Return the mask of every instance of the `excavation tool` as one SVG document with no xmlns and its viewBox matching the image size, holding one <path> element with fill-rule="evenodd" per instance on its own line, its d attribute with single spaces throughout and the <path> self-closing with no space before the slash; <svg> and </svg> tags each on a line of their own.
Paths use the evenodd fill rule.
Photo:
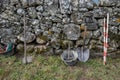
<svg viewBox="0 0 120 80">
<path fill-rule="evenodd" d="M 33 62 L 32 61 L 32 56 L 27 56 L 26 49 L 26 36 L 27 38 L 26 33 L 26 26 L 27 28 L 26 23 L 26 17 L 24 13 L 24 59 L 23 57 L 22 62 L 25 64 Z"/>
<path fill-rule="evenodd" d="M 78 55 L 78 57 L 79 61 L 84 62 L 85 62 L 89 59 L 90 53 L 89 49 L 86 47 L 85 46 L 86 35 L 87 29 L 85 25 L 85 27 L 83 39 L 83 45 L 81 48 L 80 47 L 78 51 L 77 49 Z"/>
</svg>

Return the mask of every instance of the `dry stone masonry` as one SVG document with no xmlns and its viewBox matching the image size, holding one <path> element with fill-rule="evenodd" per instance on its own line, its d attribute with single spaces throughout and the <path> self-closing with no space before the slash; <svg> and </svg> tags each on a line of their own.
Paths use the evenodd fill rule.
<svg viewBox="0 0 120 80">
<path fill-rule="evenodd" d="M 103 19 L 109 11 L 110 15 L 109 32 L 109 48 L 109 52 L 114 51 L 120 51 L 120 0 L 99 0 L 99 2 L 97 5 L 94 1 L 90 0 L 0 0 L 0 32 L 1 42 L 2 42 L 6 43 L 10 41 L 16 44 L 17 44 L 17 48 L 20 52 L 21 51 L 23 50 L 23 45 L 24 37 L 23 33 L 24 27 L 23 29 L 24 13 L 26 16 L 27 28 L 26 32 L 27 36 L 26 38 L 27 42 L 27 51 L 29 52 L 44 53 L 49 55 L 50 54 L 58 54 L 62 53 L 63 50 L 67 49 L 69 43 L 71 44 L 71 48 L 75 48 L 81 46 L 82 46 L 83 42 L 84 26 L 87 26 L 86 38 L 85 42 L 86 46 L 89 46 L 91 50 L 91 53 L 102 52 L 103 38 Z"/>
</svg>

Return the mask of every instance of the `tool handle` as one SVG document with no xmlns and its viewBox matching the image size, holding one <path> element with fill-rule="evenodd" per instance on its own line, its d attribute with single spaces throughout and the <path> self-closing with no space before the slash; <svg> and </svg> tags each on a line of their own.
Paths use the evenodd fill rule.
<svg viewBox="0 0 120 80">
<path fill-rule="evenodd" d="M 27 63 L 27 59 L 26 46 L 26 17 L 24 13 L 24 55 L 26 65 Z"/>
<path fill-rule="evenodd" d="M 68 59 L 70 59 L 70 42 L 68 42 Z"/>
<path fill-rule="evenodd" d="M 84 26 L 85 27 L 83 37 L 83 49 L 85 46 L 85 42 L 86 36 L 87 28 L 88 27 Z"/>
</svg>

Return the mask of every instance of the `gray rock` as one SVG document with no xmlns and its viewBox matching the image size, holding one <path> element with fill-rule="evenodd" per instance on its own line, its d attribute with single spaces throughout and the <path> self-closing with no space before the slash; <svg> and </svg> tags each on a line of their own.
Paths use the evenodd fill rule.
<svg viewBox="0 0 120 80">
<path fill-rule="evenodd" d="M 114 0 L 102 0 L 104 1 L 100 0 L 100 5 L 103 6 L 109 6 L 107 7 L 111 6 L 109 7 L 114 6 L 116 5 L 116 0 L 112 1 Z"/>
<path fill-rule="evenodd" d="M 43 31 L 47 30 L 52 27 L 51 22 L 47 22 L 45 23 L 41 23 L 40 25 L 40 29 L 45 30 Z"/>
<path fill-rule="evenodd" d="M 112 26 L 111 25 L 110 30 L 111 32 L 117 34 L 118 34 L 118 27 Z"/>
<path fill-rule="evenodd" d="M 117 6 L 118 7 L 120 7 L 120 1 L 118 1 Z"/>
<path fill-rule="evenodd" d="M 84 12 L 84 17 L 89 17 L 87 18 L 92 17 L 94 16 L 92 11 L 90 11 L 85 13 Z"/>
<path fill-rule="evenodd" d="M 29 6 L 40 5 L 44 4 L 43 3 L 43 0 L 28 0 L 29 2 Z"/>
<path fill-rule="evenodd" d="M 86 24 L 89 23 L 94 23 L 94 19 L 95 21 L 94 17 L 86 17 L 85 16 L 84 21 Z"/>
<path fill-rule="evenodd" d="M 11 28 L 14 35 L 17 35 L 21 33 L 22 31 L 23 33 L 23 26 L 20 24 L 16 24 L 18 25 L 12 25 Z"/>
<path fill-rule="evenodd" d="M 26 32 L 26 43 L 30 43 L 34 41 L 36 37 L 33 33 L 29 32 Z M 23 33 L 17 36 L 18 41 L 19 40 L 23 42 L 24 42 L 25 39 Z"/>
<path fill-rule="evenodd" d="M 36 9 L 37 11 L 42 12 L 44 11 L 43 6 L 37 6 Z"/>
<path fill-rule="evenodd" d="M 109 46 L 115 49 L 115 50 L 119 47 L 118 43 L 114 40 L 112 40 L 109 44 Z"/>
<path fill-rule="evenodd" d="M 54 53 L 55 51 L 55 54 L 59 55 L 63 53 L 63 50 L 61 49 L 55 49 Z"/>
<path fill-rule="evenodd" d="M 52 36 L 52 32 L 50 31 L 44 31 L 43 34 L 43 36 L 47 36 L 48 40 L 51 40 Z"/>
<path fill-rule="evenodd" d="M 103 35 L 99 37 L 99 39 L 103 44 L 104 41 L 104 39 Z M 108 42 L 109 44 L 111 40 L 108 36 Z"/>
<path fill-rule="evenodd" d="M 71 1 L 69 0 L 59 0 L 60 5 L 61 13 L 66 14 L 64 13 L 69 14 L 72 12 L 72 8 L 70 4 L 71 4 Z"/>
<path fill-rule="evenodd" d="M 88 9 L 86 8 L 79 8 L 79 11 L 82 12 L 88 12 Z"/>
<path fill-rule="evenodd" d="M 93 39 L 90 41 L 91 46 L 99 43 L 98 42 L 98 41 Z"/>
<path fill-rule="evenodd" d="M 41 21 L 43 17 L 41 12 L 37 12 L 37 17 L 39 20 L 40 21 Z"/>
<path fill-rule="evenodd" d="M 65 24 L 70 23 L 70 18 L 66 17 L 67 18 L 63 18 L 62 23 Z"/>
<path fill-rule="evenodd" d="M 34 51 L 34 49 L 35 45 L 32 45 L 30 44 L 26 46 L 26 49 L 27 53 L 33 53 Z"/>
<path fill-rule="evenodd" d="M 83 45 L 83 40 L 81 39 L 82 40 L 77 40 L 76 43 L 75 47 L 79 47 L 79 46 Z"/>
<path fill-rule="evenodd" d="M 92 31 L 86 31 L 86 34 L 85 32 L 81 32 L 81 36 L 83 39 L 84 35 L 85 33 L 85 37 L 86 39 L 90 39 L 94 36 L 93 35 Z"/>
<path fill-rule="evenodd" d="M 43 4 L 43 0 L 21 0 L 23 7 L 25 7 L 37 5 L 42 5 Z"/>
<path fill-rule="evenodd" d="M 94 5 L 95 3 L 91 0 L 88 2 L 87 3 L 87 8 L 90 9 L 94 9 Z"/>
<path fill-rule="evenodd" d="M 50 29 L 52 26 L 52 21 L 48 19 L 43 19 L 41 25 L 40 24 L 41 29 L 46 30 Z"/>
<path fill-rule="evenodd" d="M 79 4 L 79 8 L 86 8 L 87 6 L 87 5 L 85 0 L 78 0 Z"/>
<path fill-rule="evenodd" d="M 52 2 L 55 0 L 44 0 L 44 5 L 51 5 L 55 2 Z"/>
<path fill-rule="evenodd" d="M 9 0 L 12 5 L 19 4 L 20 3 L 19 0 Z"/>
<path fill-rule="evenodd" d="M 98 26 L 103 27 L 103 25 L 104 19 L 99 19 L 98 22 Z"/>
<path fill-rule="evenodd" d="M 63 24 L 61 23 L 57 23 L 56 26 L 57 28 L 61 28 L 62 29 L 63 28 Z"/>
<path fill-rule="evenodd" d="M 0 28 L 4 27 L 3 28 L 9 27 L 9 25 L 10 25 L 8 20 L 2 19 L 4 20 L 0 20 Z"/>
<path fill-rule="evenodd" d="M 34 30 L 36 36 L 37 36 L 43 33 L 43 30 L 36 28 Z"/>
<path fill-rule="evenodd" d="M 50 12 L 51 15 L 57 14 L 56 13 L 58 9 L 58 2 L 60 1 L 56 0 L 45 0 L 44 3 L 44 7 L 45 11 L 46 11 Z"/>
<path fill-rule="evenodd" d="M 87 30 L 91 31 L 96 30 L 98 29 L 98 25 L 95 23 L 87 23 L 86 22 Z"/>
<path fill-rule="evenodd" d="M 15 43 L 16 39 L 15 41 L 15 35 L 11 35 L 13 34 L 12 29 L 8 29 L 10 28 L 6 29 L 1 29 L 0 32 L 1 35 L 0 36 L 2 37 L 1 40 L 2 43 L 6 43 L 10 42 Z"/>
<path fill-rule="evenodd" d="M 119 36 L 120 34 L 120 30 L 118 34 Z"/>
<path fill-rule="evenodd" d="M 1 0 L 1 4 L 3 5 L 0 5 L 4 8 L 8 7 L 10 2 L 10 0 Z"/>
<path fill-rule="evenodd" d="M 50 44 L 51 47 L 55 49 L 60 49 L 60 45 L 61 46 L 60 40 L 54 38 L 54 39 Z"/>
<path fill-rule="evenodd" d="M 32 25 L 37 26 L 39 26 L 39 22 L 40 23 L 38 19 L 34 19 L 32 22 Z"/>
<path fill-rule="evenodd" d="M 79 47 L 84 45 L 84 41 L 82 40 L 77 40 L 76 43 L 75 47 Z M 85 39 L 85 45 L 88 45 L 90 43 L 90 39 Z"/>
<path fill-rule="evenodd" d="M 18 44 L 16 48 L 18 51 L 23 52 L 24 49 L 24 45 L 22 44 Z"/>
<path fill-rule="evenodd" d="M 84 22 L 85 22 L 85 26 L 87 26 L 87 30 L 94 31 L 92 30 L 97 30 L 98 28 L 97 21 L 93 18 L 95 17 L 85 17 Z"/>
<path fill-rule="evenodd" d="M 61 19 L 62 19 L 63 15 L 59 13 L 57 14 L 55 14 L 55 16 Z"/>
<path fill-rule="evenodd" d="M 65 34 L 66 34 L 68 39 L 71 40 L 77 40 L 80 36 L 80 29 L 79 25 L 71 24 L 67 24 L 65 25 L 63 30 Z"/>
<path fill-rule="evenodd" d="M 37 13 L 35 7 L 29 7 L 28 10 L 28 12 L 31 18 L 36 18 L 37 17 Z"/>
<path fill-rule="evenodd" d="M 51 41 L 52 39 L 55 40 L 60 39 L 60 34 L 56 32 L 54 32 L 53 34 L 52 32 Z"/>
<path fill-rule="evenodd" d="M 77 12 L 72 13 L 71 16 L 71 22 L 75 23 L 76 24 L 81 24 L 83 21 L 83 17 L 84 13 L 81 13 L 77 11 Z"/>
<path fill-rule="evenodd" d="M 47 46 L 43 45 L 38 45 L 34 47 L 34 49 L 35 53 L 40 54 L 46 52 L 47 48 Z"/>
<path fill-rule="evenodd" d="M 78 11 L 78 9 L 79 1 L 77 0 L 71 0 L 72 10 L 74 11 Z"/>
<path fill-rule="evenodd" d="M 113 8 L 111 7 L 107 7 L 108 11 L 111 13 L 113 12 Z M 112 14 L 110 14 L 110 15 L 111 15 Z"/>
<path fill-rule="evenodd" d="M 46 11 L 45 10 L 42 14 L 42 16 L 47 17 L 51 16 L 50 15 L 50 13 Z"/>
<path fill-rule="evenodd" d="M 7 35 L 12 35 L 12 29 L 10 28 L 8 29 L 1 29 L 1 32 Z"/>
<path fill-rule="evenodd" d="M 120 25 L 118 28 L 120 32 Z"/>
<path fill-rule="evenodd" d="M 7 20 L 10 18 L 10 15 L 7 15 L 11 13 L 11 12 L 7 10 L 8 11 L 4 11 L 4 12 L 0 14 L 0 17 Z"/>
<path fill-rule="evenodd" d="M 39 36 L 36 38 L 36 42 L 39 44 L 45 44 L 47 41 L 47 36 Z"/>
<path fill-rule="evenodd" d="M 94 17 L 97 18 L 104 18 L 108 12 L 108 9 L 106 8 L 100 7 L 96 7 L 94 10 Z"/>
<path fill-rule="evenodd" d="M 100 30 L 95 30 L 97 31 L 93 31 L 93 38 L 97 38 L 96 39 L 101 36 L 102 32 L 101 34 Z"/>
<path fill-rule="evenodd" d="M 112 14 L 117 17 L 120 17 L 119 15 L 120 11 L 120 8 L 113 8 L 113 10 Z"/>
<path fill-rule="evenodd" d="M 47 51 L 43 53 L 46 55 L 51 56 L 49 55 L 54 55 L 55 53 L 54 49 L 52 48 L 50 47 L 52 46 L 48 46 Z"/>
<path fill-rule="evenodd" d="M 59 23 L 63 21 L 59 18 L 55 16 L 51 16 L 50 19 L 54 22 L 58 22 Z"/>
<path fill-rule="evenodd" d="M 26 14 L 25 13 L 25 10 L 21 8 L 20 7 L 17 11 L 17 14 L 22 15 Z"/>
<path fill-rule="evenodd" d="M 108 23 L 112 26 L 116 26 L 116 27 L 120 25 L 119 21 L 118 23 L 117 20 L 119 18 L 114 17 L 112 18 L 110 18 L 110 23 Z"/>
<path fill-rule="evenodd" d="M 90 38 L 86 39 L 85 40 L 85 45 L 88 45 L 90 42 Z"/>
<path fill-rule="evenodd" d="M 1 40 L 2 43 L 6 44 L 10 42 L 15 43 L 16 43 L 16 39 L 15 36 L 8 35 L 4 35 L 7 37 L 3 37 Z"/>
<path fill-rule="evenodd" d="M 28 0 L 21 0 L 23 7 L 27 7 L 29 4 Z"/>
<path fill-rule="evenodd" d="M 61 31 L 61 28 L 58 28 L 56 24 L 55 26 L 53 23 L 53 28 L 52 26 L 51 31 L 58 33 L 62 32 Z"/>
</svg>

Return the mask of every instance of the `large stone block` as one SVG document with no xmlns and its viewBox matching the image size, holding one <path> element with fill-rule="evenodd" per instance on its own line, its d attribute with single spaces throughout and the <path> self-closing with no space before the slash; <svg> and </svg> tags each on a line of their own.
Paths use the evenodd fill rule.
<svg viewBox="0 0 120 80">
<path fill-rule="evenodd" d="M 37 5 L 43 5 L 43 0 L 20 0 L 22 4 L 23 7 L 27 7 Z"/>
<path fill-rule="evenodd" d="M 29 32 L 26 32 L 26 38 L 25 38 L 23 33 L 17 36 L 18 40 L 19 40 L 23 42 L 26 40 L 26 43 L 30 43 L 34 41 L 36 38 L 36 37 L 33 33 Z"/>
<path fill-rule="evenodd" d="M 58 11 L 59 7 L 58 9 L 59 4 L 59 0 L 44 0 L 44 7 L 45 11 L 50 12 L 51 15 L 55 15 Z"/>
<path fill-rule="evenodd" d="M 63 30 L 65 34 L 66 34 L 68 39 L 71 40 L 77 40 L 80 36 L 80 26 L 79 25 L 71 24 L 67 24 L 65 25 Z"/>
<path fill-rule="evenodd" d="M 69 0 L 59 0 L 60 5 L 61 13 L 66 14 L 64 13 L 69 14 L 73 11 L 72 10 L 71 1 Z"/>
</svg>

